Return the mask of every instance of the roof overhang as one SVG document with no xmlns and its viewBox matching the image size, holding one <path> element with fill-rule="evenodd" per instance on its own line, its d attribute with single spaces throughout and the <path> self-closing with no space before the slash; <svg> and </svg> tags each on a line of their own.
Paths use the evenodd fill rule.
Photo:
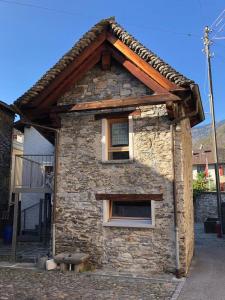
<svg viewBox="0 0 225 300">
<path fill-rule="evenodd" d="M 60 127 L 59 109 L 64 110 L 64 112 L 81 111 L 87 111 L 99 109 L 108 109 L 111 100 L 111 108 L 148 105 L 166 104 L 170 119 L 176 118 L 175 114 L 177 105 L 184 102 L 186 106 L 186 115 L 190 118 L 191 126 L 194 126 L 204 120 L 204 114 L 199 89 L 195 83 L 176 71 L 131 36 L 111 18 L 102 21 L 97 24 L 78 41 L 71 50 L 62 57 L 36 84 L 14 103 L 14 107 L 22 119 L 46 126 L 56 128 Z M 103 69 L 110 68 L 111 58 L 118 62 L 134 76 L 150 89 L 153 92 L 145 102 L 143 98 L 136 101 L 127 98 L 119 99 L 116 103 L 114 99 L 106 99 L 107 103 L 104 100 L 93 103 L 83 103 L 81 106 L 74 103 L 73 107 L 63 107 L 57 108 L 57 99 L 71 87 L 76 82 L 84 76 L 86 72 L 98 63 L 100 63 Z"/>
</svg>

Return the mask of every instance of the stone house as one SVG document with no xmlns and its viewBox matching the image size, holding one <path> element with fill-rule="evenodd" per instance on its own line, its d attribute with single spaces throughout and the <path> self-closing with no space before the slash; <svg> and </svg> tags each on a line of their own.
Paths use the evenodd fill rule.
<svg viewBox="0 0 225 300">
<path fill-rule="evenodd" d="M 148 274 L 170 272 L 186 274 L 193 254 L 194 244 L 192 186 L 192 154 L 191 127 L 201 122 L 204 118 L 200 95 L 197 84 L 177 72 L 123 29 L 111 18 L 101 21 L 93 27 L 30 89 L 14 103 L 17 110 L 23 117 L 39 125 L 39 131 L 53 143 L 55 133 L 56 172 L 53 229 L 53 253 L 82 251 L 90 254 L 90 259 L 94 266 L 113 270 Z"/>
</svg>

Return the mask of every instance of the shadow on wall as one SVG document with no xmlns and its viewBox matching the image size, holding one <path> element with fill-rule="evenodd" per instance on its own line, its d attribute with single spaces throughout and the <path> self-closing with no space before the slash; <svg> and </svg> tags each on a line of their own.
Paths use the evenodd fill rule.
<svg viewBox="0 0 225 300">
<path fill-rule="evenodd" d="M 101 121 L 95 121 L 90 117 L 84 117 L 65 120 L 61 132 L 60 142 L 58 187 L 57 200 L 56 243 L 56 252 L 70 251 L 74 252 L 78 249 L 83 252 L 89 253 L 93 264 L 97 266 L 106 266 L 117 270 L 156 273 L 168 271 L 174 271 L 175 265 L 174 209 L 173 200 L 172 169 L 171 142 L 170 132 L 167 118 L 163 126 L 161 122 L 164 117 L 154 118 L 147 117 L 134 122 L 135 133 L 134 138 L 135 161 L 117 164 L 103 163 L 101 159 Z M 154 201 L 155 228 L 137 228 L 107 227 L 103 226 L 103 201 L 95 199 L 95 193 L 122 194 L 163 194 L 163 201 Z M 185 245 L 186 241 L 184 235 L 186 224 L 193 226 L 193 219 L 187 220 L 182 219 L 184 215 L 183 191 L 184 185 L 181 179 L 181 151 L 177 151 L 177 168 L 178 208 L 180 224 L 180 255 L 183 267 L 186 260 Z M 191 244 L 193 241 L 193 233 L 189 239 Z M 193 249 L 193 244 L 189 247 Z"/>
</svg>

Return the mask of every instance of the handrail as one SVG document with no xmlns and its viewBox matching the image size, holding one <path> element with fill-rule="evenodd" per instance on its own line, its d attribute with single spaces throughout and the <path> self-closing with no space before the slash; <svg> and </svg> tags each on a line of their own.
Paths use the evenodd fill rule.
<svg viewBox="0 0 225 300">
<path fill-rule="evenodd" d="M 25 211 L 32 208 L 36 206 L 39 206 L 39 202 L 37 203 L 36 203 L 22 210 L 21 209 L 21 213 L 25 213 L 23 212 Z"/>
</svg>

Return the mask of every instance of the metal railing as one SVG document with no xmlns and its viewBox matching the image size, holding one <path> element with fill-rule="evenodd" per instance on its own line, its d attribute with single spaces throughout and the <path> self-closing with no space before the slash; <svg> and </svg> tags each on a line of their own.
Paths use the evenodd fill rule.
<svg viewBox="0 0 225 300">
<path fill-rule="evenodd" d="M 43 188 L 48 187 L 46 188 L 52 189 L 54 180 L 54 155 L 16 155 L 15 160 L 14 184 L 14 188 L 24 188 L 28 189 L 37 188 Z"/>
<path fill-rule="evenodd" d="M 33 215 L 37 210 L 39 215 L 40 213 L 40 203 L 38 203 L 40 202 L 36 203 L 26 208 L 21 211 L 21 218 L 22 224 L 21 228 L 22 230 L 26 230 L 27 228 L 27 215 L 31 215 L 29 216 L 33 217 Z M 38 225 L 40 224 L 35 224 Z"/>
</svg>

